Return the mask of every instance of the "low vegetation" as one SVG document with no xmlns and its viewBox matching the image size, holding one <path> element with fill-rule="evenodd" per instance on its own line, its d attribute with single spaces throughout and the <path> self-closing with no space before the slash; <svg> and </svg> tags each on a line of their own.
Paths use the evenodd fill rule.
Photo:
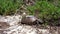
<svg viewBox="0 0 60 34">
<path fill-rule="evenodd" d="M 22 5 L 22 0 L 0 0 L 0 15 L 5 15 L 14 14 L 18 8 Z"/>
</svg>

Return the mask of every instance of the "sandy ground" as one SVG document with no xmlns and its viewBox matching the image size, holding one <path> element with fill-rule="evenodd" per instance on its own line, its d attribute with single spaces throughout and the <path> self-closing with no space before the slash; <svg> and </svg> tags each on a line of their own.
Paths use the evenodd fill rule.
<svg viewBox="0 0 60 34">
<path fill-rule="evenodd" d="M 5 16 L 0 16 L 0 34 L 60 34 L 60 27 L 55 26 L 49 27 L 51 26 L 42 26 L 38 25 L 40 26 L 30 25 L 18 24 L 19 23 L 21 19 L 19 15 L 17 16 L 7 16 L 3 17 Z"/>
<path fill-rule="evenodd" d="M 38 28 L 34 26 L 24 25 L 13 25 L 15 26 L 11 26 L 8 28 L 4 29 L 0 29 L 0 34 L 59 34 L 60 32 L 60 27 L 55 27 L 47 28 L 47 29 L 43 27 L 42 29 L 42 27 Z"/>
</svg>

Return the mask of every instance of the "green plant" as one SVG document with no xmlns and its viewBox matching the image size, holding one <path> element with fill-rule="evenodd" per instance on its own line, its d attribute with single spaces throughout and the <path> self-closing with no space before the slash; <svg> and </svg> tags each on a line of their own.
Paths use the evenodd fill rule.
<svg viewBox="0 0 60 34">
<path fill-rule="evenodd" d="M 50 3 L 46 1 L 37 1 L 34 6 L 28 6 L 27 9 L 32 13 L 30 14 L 34 15 L 34 12 L 37 8 L 39 10 L 40 14 L 39 13 L 40 18 L 44 20 L 45 23 L 52 23 L 53 21 L 53 24 L 59 23 L 55 21 L 59 21 L 56 19 L 60 18 L 60 8 L 57 7 L 51 3 Z"/>
<path fill-rule="evenodd" d="M 0 0 L 0 15 L 3 15 L 14 14 L 18 8 L 21 8 L 19 7 L 23 4 L 22 0 Z"/>
</svg>

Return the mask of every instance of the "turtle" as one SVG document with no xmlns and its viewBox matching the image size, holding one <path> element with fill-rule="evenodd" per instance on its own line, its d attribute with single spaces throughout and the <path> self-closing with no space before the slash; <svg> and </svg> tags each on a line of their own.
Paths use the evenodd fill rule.
<svg viewBox="0 0 60 34">
<path fill-rule="evenodd" d="M 43 21 L 40 19 L 39 19 L 36 17 L 32 15 L 26 15 L 24 12 L 23 14 L 25 15 L 22 16 L 21 23 L 23 24 L 32 25 L 39 24 L 43 24 Z"/>
</svg>

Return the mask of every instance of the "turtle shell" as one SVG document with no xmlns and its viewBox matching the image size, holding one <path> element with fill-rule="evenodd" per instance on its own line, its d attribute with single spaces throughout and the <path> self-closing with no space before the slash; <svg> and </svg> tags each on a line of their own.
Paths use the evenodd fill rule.
<svg viewBox="0 0 60 34">
<path fill-rule="evenodd" d="M 22 18 L 21 23 L 26 24 L 31 24 L 29 25 L 34 24 L 36 24 L 34 22 L 36 21 L 36 17 L 32 16 L 27 16 L 24 18 Z"/>
</svg>

